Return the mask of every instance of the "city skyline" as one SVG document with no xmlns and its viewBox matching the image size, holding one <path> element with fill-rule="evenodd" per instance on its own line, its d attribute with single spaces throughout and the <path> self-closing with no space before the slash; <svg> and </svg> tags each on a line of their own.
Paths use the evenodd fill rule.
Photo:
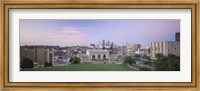
<svg viewBox="0 0 200 91">
<path fill-rule="evenodd" d="M 176 32 L 180 32 L 180 20 L 176 19 L 171 19 L 151 20 L 147 19 L 143 20 L 93 20 L 47 20 L 41 19 L 43 20 L 33 19 L 21 19 L 20 22 L 20 46 L 29 45 L 50 45 L 69 46 L 73 46 L 77 45 L 84 46 L 88 46 L 91 44 L 95 44 L 103 40 L 112 42 L 119 45 L 125 45 L 125 43 L 137 43 L 142 45 L 143 47 L 151 43 L 149 42 L 156 41 L 174 41 L 175 39 L 175 34 Z"/>
</svg>

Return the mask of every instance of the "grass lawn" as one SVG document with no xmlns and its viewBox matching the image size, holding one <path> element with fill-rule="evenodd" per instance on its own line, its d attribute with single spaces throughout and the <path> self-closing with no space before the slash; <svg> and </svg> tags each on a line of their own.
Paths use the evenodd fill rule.
<svg viewBox="0 0 200 91">
<path fill-rule="evenodd" d="M 125 64 L 70 64 L 68 65 L 67 66 L 67 68 L 66 67 L 66 66 L 62 66 L 50 67 L 33 68 L 31 70 L 30 68 L 21 70 L 22 71 L 66 71 L 66 70 L 67 69 L 67 72 L 68 71 L 134 71 L 138 69 L 131 68 L 129 67 Z"/>
</svg>

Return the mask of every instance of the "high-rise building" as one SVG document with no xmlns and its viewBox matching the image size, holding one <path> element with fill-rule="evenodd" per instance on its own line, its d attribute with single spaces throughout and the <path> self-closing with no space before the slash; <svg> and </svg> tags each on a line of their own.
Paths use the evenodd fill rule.
<svg viewBox="0 0 200 91">
<path fill-rule="evenodd" d="M 102 46 L 105 46 L 105 40 L 102 40 Z"/>
<path fill-rule="evenodd" d="M 32 59 L 30 60 L 36 61 L 36 52 L 35 48 L 25 48 L 21 47 L 20 50 L 20 62 L 22 62 L 25 58 Z"/>
<path fill-rule="evenodd" d="M 178 41 L 162 41 L 158 42 L 151 42 L 150 53 L 151 60 L 152 59 L 156 59 L 156 54 L 158 54 L 159 53 L 165 55 L 163 56 L 168 56 L 170 54 L 177 55 L 175 56 L 180 56 L 180 42 Z"/>
<path fill-rule="evenodd" d="M 49 49 L 43 48 L 36 48 L 36 62 L 38 62 L 40 64 L 44 65 L 46 61 L 47 62 L 49 63 Z"/>
<path fill-rule="evenodd" d="M 131 44 L 127 42 L 126 45 L 127 50 L 128 49 L 132 49 L 136 51 L 141 48 L 141 44 Z"/>
<path fill-rule="evenodd" d="M 175 35 L 175 41 L 180 41 L 180 32 L 177 32 Z"/>
<path fill-rule="evenodd" d="M 102 44 L 103 49 L 105 49 L 105 39 L 104 41 L 103 39 Z"/>
<path fill-rule="evenodd" d="M 95 45 L 96 44 L 90 44 L 91 47 L 96 48 Z"/>
<path fill-rule="evenodd" d="M 20 50 L 20 58 L 21 60 L 20 61 L 24 60 L 25 58 L 29 58 L 30 59 L 34 62 L 36 62 L 42 65 L 44 65 L 46 61 L 47 62 L 49 63 L 52 62 L 53 58 L 52 60 L 53 56 L 52 58 L 53 54 L 49 51 L 49 49 L 41 47 L 35 48 L 36 47 L 32 48 L 24 48 Z"/>
<path fill-rule="evenodd" d="M 110 49 L 112 50 L 114 47 L 114 43 L 112 42 L 111 41 Z"/>
<path fill-rule="evenodd" d="M 141 44 L 132 44 L 131 47 L 132 48 L 136 51 L 141 48 Z"/>
<path fill-rule="evenodd" d="M 110 46 L 110 41 L 107 41 L 106 44 L 106 46 Z"/>
</svg>

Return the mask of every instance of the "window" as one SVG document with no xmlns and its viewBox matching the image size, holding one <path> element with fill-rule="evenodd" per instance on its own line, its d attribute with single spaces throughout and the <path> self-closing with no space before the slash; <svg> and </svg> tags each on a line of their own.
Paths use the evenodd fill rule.
<svg viewBox="0 0 200 91">
<path fill-rule="evenodd" d="M 98 59 L 101 59 L 101 55 L 98 55 Z"/>
<path fill-rule="evenodd" d="M 106 55 L 104 53 L 103 58 L 104 59 L 106 59 Z"/>
<path fill-rule="evenodd" d="M 92 55 L 92 59 L 95 59 L 95 55 Z"/>
</svg>

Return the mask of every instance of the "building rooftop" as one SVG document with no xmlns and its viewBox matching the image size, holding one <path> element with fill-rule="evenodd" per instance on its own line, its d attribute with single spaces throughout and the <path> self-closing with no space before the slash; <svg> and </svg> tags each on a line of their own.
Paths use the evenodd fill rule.
<svg viewBox="0 0 200 91">
<path fill-rule="evenodd" d="M 103 53 L 109 53 L 109 51 L 105 49 L 88 49 L 87 52 L 91 52 L 89 53 L 94 52 L 96 53 L 97 52 L 103 52 L 101 53 L 105 52 Z"/>
</svg>

